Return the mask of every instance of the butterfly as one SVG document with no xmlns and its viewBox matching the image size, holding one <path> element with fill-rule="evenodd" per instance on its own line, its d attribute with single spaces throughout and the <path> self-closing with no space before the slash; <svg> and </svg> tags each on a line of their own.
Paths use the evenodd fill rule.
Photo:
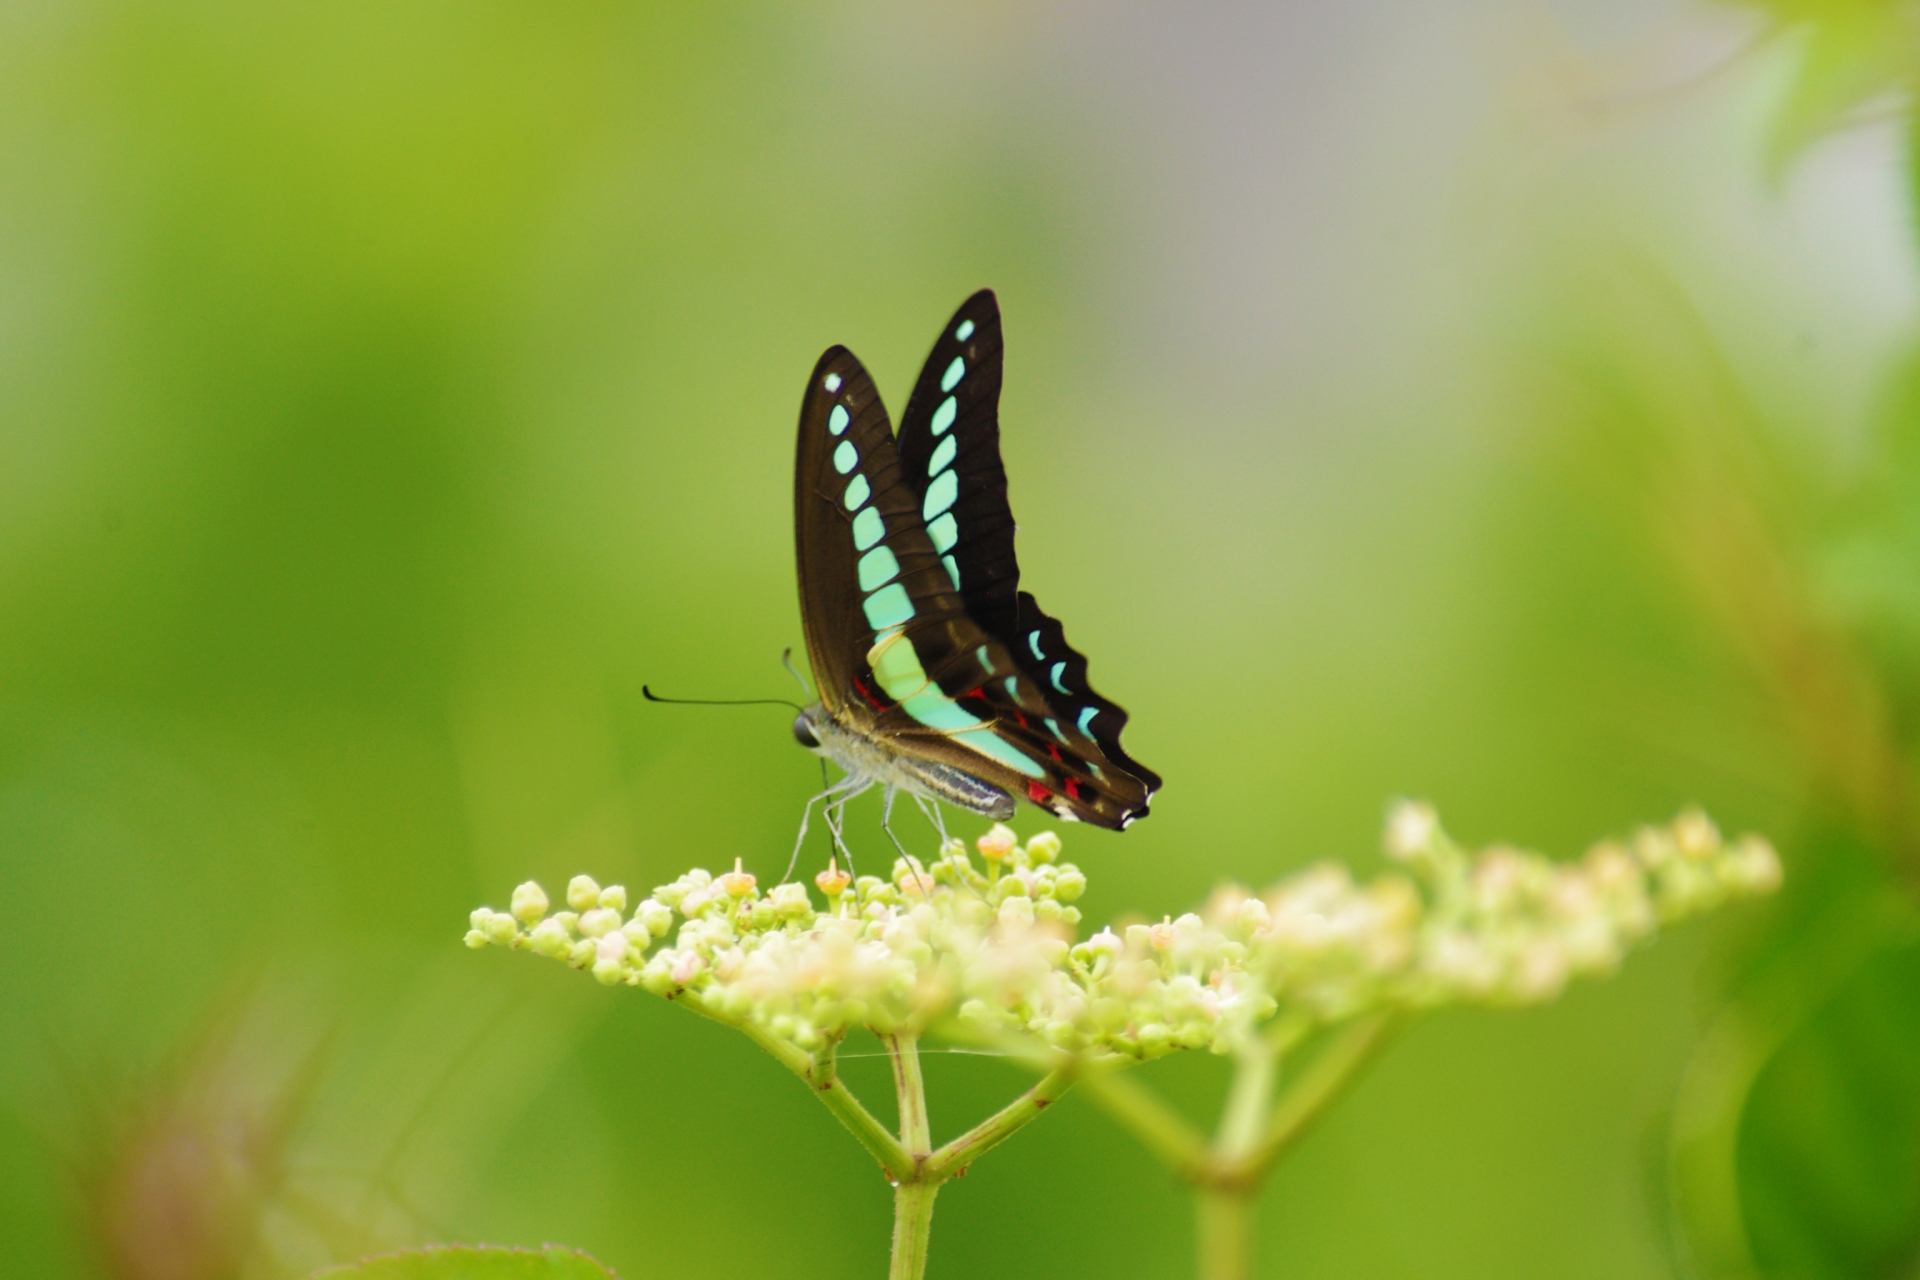
<svg viewBox="0 0 1920 1280">
<path fill-rule="evenodd" d="M 995 294 L 982 289 L 960 307 L 936 341 L 909 399 L 897 438 L 871 377 L 851 351 L 836 345 L 819 357 L 801 403 L 795 471 L 795 531 L 801 616 L 818 698 L 795 719 L 793 733 L 802 746 L 840 765 L 846 775 L 822 794 L 830 821 L 853 795 L 882 785 L 889 813 L 897 790 L 1004 821 L 1021 797 L 1062 819 L 1118 830 L 1145 816 L 1162 779 L 1120 748 L 1126 712 L 1091 689 L 1085 658 L 1068 644 L 1061 624 L 1021 589 L 999 443 L 998 402 L 1002 379 L 1002 328 Z"/>
</svg>

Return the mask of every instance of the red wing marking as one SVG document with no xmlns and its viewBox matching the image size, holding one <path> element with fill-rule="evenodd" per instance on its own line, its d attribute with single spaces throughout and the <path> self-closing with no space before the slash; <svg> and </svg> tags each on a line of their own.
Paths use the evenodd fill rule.
<svg viewBox="0 0 1920 1280">
<path fill-rule="evenodd" d="M 1027 789 L 1030 800 L 1037 804 L 1044 802 L 1050 795 L 1049 791 L 1039 783 L 1031 781 L 1028 784 Z"/>
<path fill-rule="evenodd" d="M 887 704 L 882 703 L 864 683 L 857 679 L 853 681 L 855 689 L 869 704 L 876 712 L 884 712 L 887 708 Z"/>
<path fill-rule="evenodd" d="M 1068 797 L 1076 801 L 1080 799 L 1080 787 L 1079 780 L 1069 775 L 1065 780 L 1065 790 Z"/>
</svg>

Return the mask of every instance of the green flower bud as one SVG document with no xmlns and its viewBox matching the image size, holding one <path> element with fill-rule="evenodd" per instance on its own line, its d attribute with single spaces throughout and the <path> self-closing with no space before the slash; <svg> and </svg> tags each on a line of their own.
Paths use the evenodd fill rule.
<svg viewBox="0 0 1920 1280">
<path fill-rule="evenodd" d="M 1430 852 L 1440 832 L 1437 816 L 1431 805 L 1412 801 L 1400 801 L 1390 810 L 1385 837 L 1385 846 L 1388 856 L 1400 861 L 1413 861 Z"/>
<path fill-rule="evenodd" d="M 572 944 L 568 951 L 567 962 L 574 967 L 583 968 L 592 963 L 596 955 L 596 942 L 591 939 L 583 939 Z"/>
<path fill-rule="evenodd" d="M 619 928 L 621 923 L 619 913 L 609 908 L 596 908 L 582 913 L 577 922 L 578 931 L 584 936 L 590 938 L 599 938 Z"/>
<path fill-rule="evenodd" d="M 470 928 L 476 930 L 484 930 L 494 913 L 489 907 L 480 907 L 471 912 L 469 919 Z"/>
<path fill-rule="evenodd" d="M 628 903 L 627 892 L 623 886 L 613 885 L 602 889 L 597 898 L 597 905 L 602 908 L 613 910 L 617 913 L 625 913 Z"/>
<path fill-rule="evenodd" d="M 1052 862 L 1057 858 L 1062 846 L 1061 838 L 1055 833 L 1050 831 L 1043 831 L 1030 838 L 1024 847 L 1031 865 L 1042 866 Z"/>
<path fill-rule="evenodd" d="M 1088 883 L 1085 876 L 1075 864 L 1061 864 L 1058 868 L 1053 880 L 1053 897 L 1063 904 L 1072 903 L 1082 896 Z"/>
<path fill-rule="evenodd" d="M 578 912 L 585 912 L 597 906 L 600 891 L 600 887 L 592 877 L 583 874 L 573 877 L 569 883 L 567 893 L 568 905 Z"/>
<path fill-rule="evenodd" d="M 564 926 L 556 919 L 548 919 L 535 926 L 530 936 L 530 947 L 537 954 L 552 958 L 560 957 L 571 948 L 573 940 Z"/>
<path fill-rule="evenodd" d="M 529 926 L 534 925 L 546 915 L 550 905 L 547 895 L 538 883 L 530 880 L 516 887 L 511 899 L 511 912 L 513 916 Z"/>
<path fill-rule="evenodd" d="M 464 936 L 465 945 L 473 949 L 479 949 L 490 945 L 491 940 L 483 930 L 477 929 L 470 929 Z"/>
<path fill-rule="evenodd" d="M 481 929 L 491 941 L 497 944 L 506 944 L 512 941 L 519 933 L 517 922 L 510 916 L 503 913 L 493 913 Z"/>
<path fill-rule="evenodd" d="M 997 916 L 1002 925 L 1019 926 L 1031 925 L 1034 921 L 1035 914 L 1033 901 L 1025 896 L 1011 896 L 1001 903 Z"/>
<path fill-rule="evenodd" d="M 656 939 L 665 936 L 672 926 L 674 914 L 672 909 L 660 901 L 650 898 L 641 903 L 635 913 L 635 920 L 643 922 L 649 933 Z"/>
</svg>

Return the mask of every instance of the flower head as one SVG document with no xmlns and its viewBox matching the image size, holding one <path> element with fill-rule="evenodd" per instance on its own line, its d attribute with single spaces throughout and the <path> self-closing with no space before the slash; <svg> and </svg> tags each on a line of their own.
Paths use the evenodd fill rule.
<svg viewBox="0 0 1920 1280">
<path fill-rule="evenodd" d="M 740 866 L 718 877 L 698 868 L 655 890 L 626 916 L 626 893 L 578 876 L 568 886 L 569 912 L 545 915 L 546 895 L 531 883 L 514 891 L 512 912 L 475 911 L 466 942 L 522 948 L 589 970 L 600 982 L 695 998 L 703 1008 L 814 1052 L 863 1024 L 880 1032 L 939 1030 L 971 1040 L 1025 1037 L 1057 1049 L 1145 1058 L 1184 1048 L 1227 1052 L 1277 1012 L 1325 1024 L 1372 1010 L 1428 1008 L 1456 1002 L 1520 1004 L 1552 999 L 1574 978 L 1607 973 L 1654 928 L 1734 899 L 1769 892 L 1780 882 L 1780 862 L 1766 842 L 1750 836 L 1729 844 L 1697 810 L 1623 843 L 1602 842 L 1573 864 L 1499 845 L 1473 856 L 1452 844 L 1428 806 L 1407 802 L 1389 814 L 1385 844 L 1404 869 L 1359 883 L 1339 864 L 1319 863 L 1260 893 L 1226 885 L 1201 910 L 1074 940 L 1086 879 L 1049 832 L 1022 844 L 1000 825 L 978 840 L 984 870 L 953 840 L 929 863 L 903 856 L 888 877 L 851 878 L 834 864 L 814 881 L 829 901 L 817 910 L 803 883 L 778 884 L 763 897 Z"/>
</svg>

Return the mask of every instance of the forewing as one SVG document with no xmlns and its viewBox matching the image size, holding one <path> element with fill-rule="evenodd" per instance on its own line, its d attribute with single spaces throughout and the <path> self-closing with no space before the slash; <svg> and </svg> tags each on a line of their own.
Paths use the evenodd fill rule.
<svg viewBox="0 0 1920 1280">
<path fill-rule="evenodd" d="M 1040 725 L 1059 725 L 1032 744 L 1012 733 L 1023 744 L 1085 760 L 1090 789 L 1108 793 L 1119 813 L 1141 817 L 1161 778 L 1126 754 L 1118 739 L 1128 717 L 1122 708 L 1093 690 L 1087 678 L 1087 660 L 1067 643 L 1060 623 L 1045 613 L 1030 594 L 1020 592 L 1013 520 L 999 447 L 998 400 L 1002 384 L 1003 338 L 997 302 L 991 290 L 981 290 L 962 304 L 941 332 L 920 374 L 902 422 L 897 451 L 904 480 L 918 494 L 929 541 L 955 580 L 971 618 L 1010 655 L 1015 669 L 1040 700 L 1023 699 L 1004 709 Z"/>
<path fill-rule="evenodd" d="M 981 290 L 968 299 L 946 324 L 923 367 L 903 416 L 898 445 L 902 470 L 920 498 L 929 536 L 966 602 L 969 613 L 988 633 L 1005 638 L 1015 628 L 1019 570 L 1014 548 L 1015 526 L 1007 501 L 1006 480 L 999 449 L 997 409 L 1002 382 L 1002 330 L 996 299 L 991 290 Z"/>
</svg>

